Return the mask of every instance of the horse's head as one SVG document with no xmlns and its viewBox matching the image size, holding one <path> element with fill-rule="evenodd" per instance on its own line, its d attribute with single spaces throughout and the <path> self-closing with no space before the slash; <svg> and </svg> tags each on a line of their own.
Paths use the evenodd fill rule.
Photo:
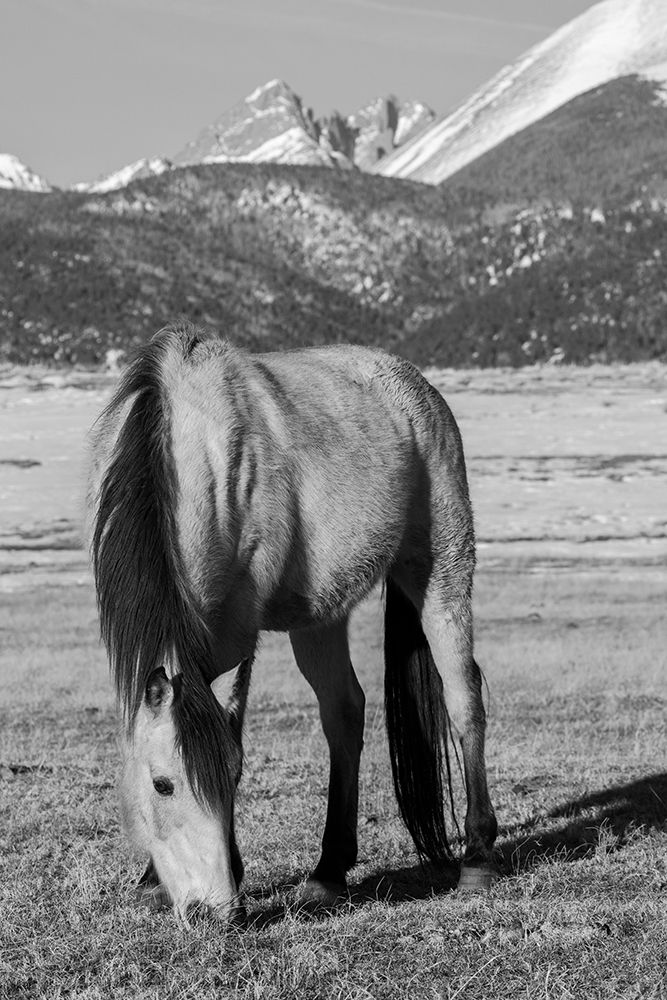
<svg viewBox="0 0 667 1000">
<path fill-rule="evenodd" d="M 237 900 L 243 869 L 234 834 L 233 798 L 241 773 L 242 755 L 239 705 L 224 706 L 208 686 L 189 687 L 179 675 L 170 680 L 161 668 L 152 673 L 132 727 L 126 731 L 123 741 L 123 766 L 120 789 L 123 824 L 133 845 L 150 855 L 160 883 L 162 898 L 171 902 L 177 915 L 187 922 L 187 912 L 200 906 L 210 910 L 224 920 L 236 920 L 243 912 Z"/>
</svg>

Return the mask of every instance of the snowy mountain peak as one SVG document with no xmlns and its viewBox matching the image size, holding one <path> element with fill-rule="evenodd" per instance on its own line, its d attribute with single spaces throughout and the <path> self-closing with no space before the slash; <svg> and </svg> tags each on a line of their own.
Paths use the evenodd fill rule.
<svg viewBox="0 0 667 1000">
<path fill-rule="evenodd" d="M 501 71 L 451 115 L 440 117 L 434 124 L 374 168 L 379 173 L 437 184 L 501 142 L 587 90 L 623 75 L 649 73 L 667 62 L 667 3 L 663 0 L 604 0 L 558 30 Z"/>
<path fill-rule="evenodd" d="M 11 154 L 0 153 L 0 188 L 39 192 L 47 192 L 51 190 L 49 183 L 42 177 L 37 174 L 15 156 Z"/>
<path fill-rule="evenodd" d="M 260 162 L 268 160 L 285 163 L 331 165 L 331 158 L 319 147 L 317 131 L 311 116 L 304 114 L 300 99 L 289 86 L 280 80 L 274 79 L 256 89 L 244 99 L 225 112 L 212 124 L 206 127 L 174 157 L 175 165 L 220 162 Z"/>
<path fill-rule="evenodd" d="M 281 100 L 289 103 L 300 104 L 299 99 L 291 88 L 283 81 L 279 79 L 274 79 L 258 87 L 249 95 L 245 99 L 245 103 L 259 107 L 266 107 L 271 105 L 275 101 Z"/>
<path fill-rule="evenodd" d="M 158 175 L 171 168 L 170 162 L 162 158 L 155 158 L 149 159 L 143 158 L 93 182 L 81 182 L 73 186 L 73 190 L 98 194 L 120 189 L 135 180 Z"/>
<path fill-rule="evenodd" d="M 368 168 L 431 121 L 435 114 L 422 103 L 414 101 L 401 103 L 394 97 L 378 98 L 354 114 L 345 116 L 335 112 L 327 118 L 316 119 L 311 110 L 304 110 L 301 99 L 283 80 L 274 79 L 256 89 L 242 101 L 224 113 L 174 157 L 176 165 L 221 162 L 270 162 Z"/>
</svg>

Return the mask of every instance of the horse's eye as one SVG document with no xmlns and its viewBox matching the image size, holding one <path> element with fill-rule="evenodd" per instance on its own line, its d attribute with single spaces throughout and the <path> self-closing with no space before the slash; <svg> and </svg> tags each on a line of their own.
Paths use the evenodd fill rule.
<svg viewBox="0 0 667 1000">
<path fill-rule="evenodd" d="M 153 786 L 160 796 L 171 796 L 174 791 L 174 785 L 167 777 L 159 777 L 153 780 Z"/>
</svg>

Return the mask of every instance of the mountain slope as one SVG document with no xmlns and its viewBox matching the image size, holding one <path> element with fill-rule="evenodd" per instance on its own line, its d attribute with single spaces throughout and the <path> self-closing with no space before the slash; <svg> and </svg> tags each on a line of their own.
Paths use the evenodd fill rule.
<svg viewBox="0 0 667 1000">
<path fill-rule="evenodd" d="M 15 156 L 11 154 L 0 154 L 0 188 L 14 190 L 38 192 L 47 192 L 51 190 L 49 183 L 43 178 L 37 174 Z"/>
<path fill-rule="evenodd" d="M 520 206 L 544 204 L 585 208 L 632 202 L 638 195 L 662 198 L 667 192 L 665 165 L 667 161 L 667 107 L 660 85 L 635 75 L 614 80 L 577 97 L 550 114 L 504 141 L 444 181 L 443 186 L 458 202 L 482 210 L 490 206 Z"/>
<path fill-rule="evenodd" d="M 97 364 L 111 348 L 131 349 L 179 314 L 214 327 L 238 343 L 260 350 L 339 341 L 384 345 L 422 365 L 519 365 L 537 361 L 636 360 L 667 357 L 667 293 L 663 275 L 667 248 L 667 156 L 659 157 L 656 145 L 648 185 L 638 167 L 628 185 L 600 198 L 595 176 L 583 180 L 574 198 L 567 175 L 559 187 L 566 204 L 495 198 L 492 191 L 419 185 L 352 171 L 266 165 L 225 164 L 176 169 L 107 194 L 46 193 L 38 199 L 28 193 L 0 191 L 0 361 Z M 667 107 L 659 105 L 650 126 L 667 138 Z"/>
<path fill-rule="evenodd" d="M 201 163 L 240 162 L 270 162 L 308 165 L 331 165 L 332 157 L 319 146 L 317 130 L 311 114 L 304 113 L 300 98 L 282 81 L 274 80 L 256 89 L 246 98 L 224 113 L 173 157 L 174 165 L 189 165 Z"/>
<path fill-rule="evenodd" d="M 450 116 L 442 117 L 420 135 L 378 164 L 375 170 L 383 175 L 439 183 L 505 139 L 543 117 L 578 95 L 603 83 L 625 75 L 645 72 L 653 77 L 664 77 L 667 64 L 667 4 L 662 0 L 605 0 L 564 26 L 503 70 Z"/>
<path fill-rule="evenodd" d="M 81 192 L 104 193 L 125 187 L 132 181 L 158 175 L 171 168 L 171 163 L 167 160 L 160 158 L 147 159 L 142 158 L 110 174 L 104 176 L 93 182 L 82 182 L 74 185 L 72 190 Z"/>
</svg>

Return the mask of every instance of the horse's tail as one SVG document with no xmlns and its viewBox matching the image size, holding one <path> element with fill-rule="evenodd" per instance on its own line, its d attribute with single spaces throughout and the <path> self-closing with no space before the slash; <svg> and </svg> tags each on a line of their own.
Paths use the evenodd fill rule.
<svg viewBox="0 0 667 1000">
<path fill-rule="evenodd" d="M 176 664 L 196 701 L 208 701 L 205 678 L 215 677 L 208 628 L 187 584 L 177 543 L 176 506 L 176 475 L 170 448 L 169 400 L 166 385 L 170 372 L 182 362 L 195 336 L 191 330 L 165 328 L 143 347 L 124 375 L 115 394 L 100 418 L 103 431 L 106 423 L 120 420 L 120 427 L 96 499 L 91 548 L 102 635 L 107 648 L 116 691 L 131 727 L 139 708 L 151 673 L 167 661 Z"/>
<path fill-rule="evenodd" d="M 385 694 L 386 720 L 394 786 L 400 813 L 413 839 L 420 858 L 440 864 L 452 859 L 444 817 L 445 801 L 443 782 L 443 763 L 446 774 L 450 803 L 452 798 L 450 762 L 446 742 L 449 723 L 443 695 L 442 683 L 434 662 L 416 609 L 393 581 L 389 578 L 386 584 L 385 638 Z"/>
</svg>

